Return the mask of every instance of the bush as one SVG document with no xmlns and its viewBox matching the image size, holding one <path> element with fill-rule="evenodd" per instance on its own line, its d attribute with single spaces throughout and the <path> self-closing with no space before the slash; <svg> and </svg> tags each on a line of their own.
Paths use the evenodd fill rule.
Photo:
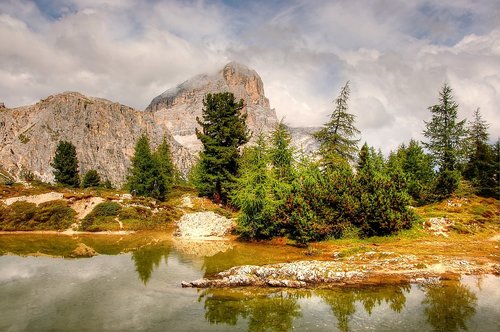
<svg viewBox="0 0 500 332">
<path fill-rule="evenodd" d="M 454 192 L 458 189 L 460 183 L 461 177 L 460 172 L 456 170 L 454 171 L 448 170 L 444 170 L 439 172 L 435 185 L 435 190 L 436 194 L 440 196 L 440 198 L 446 198 L 450 196 Z"/>
<path fill-rule="evenodd" d="M 133 206 L 122 209 L 119 214 L 119 218 L 126 230 L 165 230 L 171 222 L 179 219 L 182 213 L 173 207 L 163 204 L 159 212 L 153 213 L 152 210 L 144 207 Z"/>
<path fill-rule="evenodd" d="M 119 224 L 115 221 L 115 217 L 119 215 L 121 208 L 120 204 L 113 202 L 102 202 L 104 203 L 97 204 L 94 208 L 82 221 L 81 225 L 81 229 L 85 231 L 92 231 L 115 230 L 119 230 Z"/>
<path fill-rule="evenodd" d="M 101 183 L 100 177 L 96 170 L 90 170 L 85 173 L 82 183 L 82 187 L 84 188 L 95 187 L 99 187 Z"/>
<path fill-rule="evenodd" d="M 66 229 L 73 223 L 76 212 L 68 206 L 66 202 L 61 200 L 46 202 L 39 205 L 38 210 L 34 218 L 37 224 L 35 229 L 54 229 L 61 230 Z"/>
<path fill-rule="evenodd" d="M 2 206 L 0 209 L 0 229 L 12 231 L 19 230 L 63 230 L 68 228 L 74 221 L 75 211 L 68 207 L 65 201 L 59 200 L 40 204 L 37 208 L 36 204 L 25 202 L 16 202 L 9 206 Z"/>
</svg>

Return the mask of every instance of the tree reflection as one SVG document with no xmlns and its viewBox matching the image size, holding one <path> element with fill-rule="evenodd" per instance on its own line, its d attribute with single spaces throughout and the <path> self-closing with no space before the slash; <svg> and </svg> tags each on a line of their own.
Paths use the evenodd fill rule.
<svg viewBox="0 0 500 332">
<path fill-rule="evenodd" d="M 287 331 L 292 329 L 294 319 L 301 316 L 300 308 L 297 302 L 297 298 L 304 295 L 293 294 L 281 291 L 272 293 L 268 291 L 252 291 L 245 290 L 211 289 L 203 292 L 199 299 L 205 298 L 205 316 L 206 320 L 213 324 L 227 324 L 233 326 L 237 324 L 239 318 L 248 319 L 248 331 Z"/>
<path fill-rule="evenodd" d="M 371 287 L 367 288 L 355 288 L 332 290 L 319 290 L 315 293 L 322 298 L 330 307 L 337 320 L 337 326 L 340 331 L 349 331 L 349 323 L 356 310 L 356 302 L 361 303 L 366 312 L 370 315 L 375 307 L 379 306 L 383 303 L 387 303 L 392 310 L 398 313 L 403 310 L 407 301 L 403 291 L 410 292 L 410 285 L 404 285 L 400 286 Z"/>
<path fill-rule="evenodd" d="M 457 282 L 428 285 L 423 287 L 426 297 L 422 302 L 425 307 L 424 311 L 427 317 L 427 322 L 437 331 L 457 331 L 461 329 L 467 330 L 466 322 L 475 315 L 477 303 L 477 296 L 466 286 L 457 281 Z"/>
<path fill-rule="evenodd" d="M 163 245 L 149 245 L 136 250 L 137 251 L 132 252 L 132 259 L 135 265 L 136 271 L 138 274 L 140 280 L 146 285 L 150 279 L 153 271 L 158 268 L 162 258 L 164 257 L 166 261 L 170 252 L 170 247 Z"/>
</svg>

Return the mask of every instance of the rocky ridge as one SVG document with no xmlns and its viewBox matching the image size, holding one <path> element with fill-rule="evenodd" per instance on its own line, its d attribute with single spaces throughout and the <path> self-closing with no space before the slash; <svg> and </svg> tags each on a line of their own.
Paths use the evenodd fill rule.
<svg viewBox="0 0 500 332">
<path fill-rule="evenodd" d="M 101 98 L 89 97 L 76 92 L 66 92 L 48 97 L 33 105 L 9 109 L 0 104 L 0 174 L 2 179 L 11 177 L 22 181 L 26 174 L 31 174 L 42 181 L 50 182 L 54 180 L 50 164 L 59 140 L 68 140 L 76 146 L 81 174 L 93 168 L 98 171 L 102 178 L 110 180 L 114 185 L 119 186 L 125 182 L 137 139 L 143 132 L 148 135 L 153 146 L 157 146 L 165 135 L 170 143 L 175 165 L 185 176 L 196 161 L 198 152 L 201 148 L 201 142 L 196 138 L 195 131 L 198 126 L 195 117 L 201 117 L 204 97 L 207 93 L 215 93 L 228 91 L 234 93 L 237 99 L 243 99 L 245 104 L 243 112 L 247 114 L 247 125 L 254 134 L 252 139 L 255 140 L 258 132 L 269 133 L 274 129 L 278 121 L 274 109 L 270 108 L 269 101 L 265 96 L 263 83 L 260 77 L 255 71 L 233 61 L 214 74 L 199 75 L 155 97 L 145 111 L 140 111 L 124 105 Z M 317 144 L 311 136 L 313 128 L 290 128 L 292 135 L 292 145 L 309 153 L 317 149 Z"/>
<path fill-rule="evenodd" d="M 75 145 L 78 157 L 80 173 L 83 173 L 91 169 L 97 170 L 102 177 L 110 180 L 115 186 L 124 183 L 130 164 L 130 159 L 133 155 L 135 144 L 141 133 L 147 133 L 154 147 L 158 145 L 165 134 L 170 143 L 175 163 L 180 170 L 185 172 L 193 165 L 193 155 L 174 140 L 163 125 L 156 122 L 153 114 L 138 111 L 130 107 L 99 98 L 88 97 L 76 92 L 65 92 L 42 100 L 34 105 L 0 111 L 0 165 L 18 179 L 22 179 L 25 173 L 30 172 L 38 179 L 49 182 L 53 181 L 52 169 L 50 165 L 59 140 L 67 140 Z"/>
</svg>

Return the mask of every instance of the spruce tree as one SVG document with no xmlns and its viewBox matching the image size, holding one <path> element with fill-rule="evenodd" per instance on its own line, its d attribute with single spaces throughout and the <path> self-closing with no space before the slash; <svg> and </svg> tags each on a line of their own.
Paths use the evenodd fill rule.
<svg viewBox="0 0 500 332">
<path fill-rule="evenodd" d="M 429 107 L 429 109 L 432 114 L 432 118 L 430 122 L 425 122 L 426 128 L 423 133 L 428 140 L 427 142 L 423 142 L 424 147 L 428 149 L 433 157 L 436 165 L 440 171 L 454 171 L 459 169 L 459 165 L 463 152 L 463 141 L 466 133 L 465 126 L 465 120 L 458 121 L 458 105 L 454 100 L 452 93 L 452 89 L 445 83 L 441 92 L 440 90 L 439 104 Z"/>
<path fill-rule="evenodd" d="M 341 160 L 345 160 L 351 162 L 355 160 L 358 151 L 357 144 L 360 141 L 354 137 L 361 132 L 354 125 L 355 119 L 355 115 L 348 113 L 348 102 L 350 90 L 348 81 L 341 90 L 339 97 L 334 102 L 335 108 L 330 117 L 330 121 L 323 126 L 325 127 L 313 135 L 320 142 L 320 153 L 322 157 L 324 166 L 333 166 Z"/>
<path fill-rule="evenodd" d="M 268 238 L 276 235 L 278 226 L 274 220 L 278 203 L 275 198 L 273 191 L 273 184 L 271 171 L 268 169 L 269 159 L 264 136 L 261 134 L 258 138 L 255 146 L 246 148 L 243 154 L 241 171 L 241 175 L 237 180 L 236 184 L 231 196 L 231 202 L 241 210 L 241 214 L 238 220 L 238 231 L 243 237 L 250 238 Z"/>
<path fill-rule="evenodd" d="M 494 162 L 493 161 L 494 175 L 494 180 L 495 184 L 494 189 L 494 197 L 498 199 L 500 199 L 500 139 L 498 139 L 492 147 L 493 152 L 493 156 Z"/>
<path fill-rule="evenodd" d="M 167 192 L 168 192 L 174 183 L 176 179 L 176 173 L 175 167 L 172 161 L 172 157 L 169 144 L 165 136 L 160 144 L 157 148 L 154 154 L 154 157 L 159 168 L 160 173 L 163 179 L 164 185 Z"/>
<path fill-rule="evenodd" d="M 472 182 L 474 186 L 477 190 L 478 194 L 486 196 L 491 196 L 495 195 L 495 169 L 493 151 L 488 142 L 489 137 L 488 130 L 488 124 L 483 120 L 478 107 L 474 114 L 474 120 L 469 124 L 468 133 L 468 140 L 469 148 L 467 162 L 464 173 L 464 177 Z"/>
<path fill-rule="evenodd" d="M 434 171 L 432 165 L 432 159 L 429 155 L 425 153 L 419 142 L 412 139 L 407 147 L 401 150 L 404 155 L 403 170 L 407 178 L 408 184 L 408 192 L 417 203 L 422 204 L 429 201 L 431 197 L 431 191 L 434 178 Z"/>
<path fill-rule="evenodd" d="M 134 195 L 147 196 L 162 200 L 164 199 L 166 192 L 165 183 L 157 162 L 153 156 L 147 136 L 143 134 L 136 143 L 134 155 L 131 161 L 132 167 L 128 179 L 127 186 L 130 192 Z"/>
<path fill-rule="evenodd" d="M 465 120 L 458 121 L 457 116 L 458 105 L 454 100 L 452 94 L 452 89 L 446 84 L 444 84 L 439 99 L 439 104 L 429 107 L 432 114 L 432 120 L 429 122 L 425 122 L 426 128 L 423 135 L 429 140 L 423 144 L 430 152 L 439 171 L 436 181 L 434 190 L 440 197 L 447 197 L 453 193 L 458 187 L 460 180 L 460 168 L 464 152 L 464 140 L 466 132 L 465 125 Z"/>
<path fill-rule="evenodd" d="M 245 124 L 246 115 L 242 115 L 241 111 L 243 107 L 243 100 L 236 102 L 233 94 L 228 92 L 223 93 L 207 94 L 203 102 L 203 109 L 202 120 L 197 118 L 198 123 L 202 128 L 202 130 L 196 130 L 197 137 L 202 141 L 203 148 L 200 154 L 199 165 L 197 169 L 196 182 L 197 189 L 201 195 L 212 197 L 216 201 L 226 203 L 236 179 L 238 173 L 240 152 L 239 147 L 249 141 L 249 133 Z"/>
<path fill-rule="evenodd" d="M 78 187 L 80 183 L 78 167 L 78 161 L 75 146 L 71 142 L 65 141 L 59 141 L 53 160 L 51 165 L 54 169 L 53 173 L 56 181 L 58 184 L 65 185 L 73 187 Z"/>
<path fill-rule="evenodd" d="M 291 146 L 291 135 L 288 129 L 284 123 L 280 121 L 271 135 L 272 144 L 270 150 L 270 157 L 274 173 L 277 179 L 282 180 L 291 180 L 293 173 L 293 168 L 292 166 L 294 149 Z"/>
<path fill-rule="evenodd" d="M 358 171 L 359 171 L 364 168 L 365 164 L 366 164 L 369 153 L 370 153 L 369 148 L 366 142 L 365 142 L 359 152 L 358 156 L 357 167 L 356 167 Z"/>
</svg>

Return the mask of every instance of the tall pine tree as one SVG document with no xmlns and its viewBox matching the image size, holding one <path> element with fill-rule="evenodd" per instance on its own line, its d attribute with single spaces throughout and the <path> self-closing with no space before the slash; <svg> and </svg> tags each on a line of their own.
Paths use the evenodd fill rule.
<svg viewBox="0 0 500 332">
<path fill-rule="evenodd" d="M 239 147 L 249 141 L 249 133 L 245 124 L 246 115 L 242 115 L 241 111 L 243 107 L 243 100 L 236 102 L 233 94 L 228 92 L 223 93 L 207 94 L 203 102 L 204 108 L 203 107 L 202 121 L 197 117 L 198 124 L 202 127 L 202 131 L 196 130 L 197 137 L 202 141 L 203 148 L 200 154 L 199 164 L 197 168 L 196 181 L 195 185 L 201 195 L 210 196 L 216 201 L 226 203 L 238 173 L 240 152 Z"/>
<path fill-rule="evenodd" d="M 473 121 L 469 124 L 468 133 L 468 142 L 469 148 L 467 162 L 464 173 L 464 177 L 472 182 L 480 195 L 491 196 L 495 195 L 495 171 L 494 158 L 492 149 L 488 143 L 489 136 L 488 131 L 488 124 L 484 121 L 478 108 L 475 112 Z"/>
<path fill-rule="evenodd" d="M 166 189 L 164 179 L 161 173 L 157 162 L 153 156 L 147 136 L 143 134 L 138 140 L 135 147 L 135 152 L 131 161 L 132 167 L 128 179 L 127 186 L 130 192 L 135 195 L 153 197 L 157 199 L 163 200 L 166 193 Z"/>
<path fill-rule="evenodd" d="M 161 175 L 163 179 L 165 188 L 167 193 L 173 185 L 175 181 L 176 176 L 176 172 L 175 167 L 173 163 L 169 144 L 166 138 L 167 137 L 163 137 L 162 143 L 158 146 L 153 156 L 156 161 Z"/>
<path fill-rule="evenodd" d="M 429 107 L 429 109 L 432 114 L 432 120 L 424 123 L 427 125 L 423 135 L 429 140 L 422 143 L 430 152 L 433 158 L 435 164 L 439 170 L 435 186 L 435 192 L 442 197 L 446 197 L 452 194 L 458 187 L 460 179 L 460 168 L 464 152 L 464 140 L 466 132 L 465 125 L 465 120 L 458 121 L 458 105 L 454 100 L 452 94 L 452 89 L 446 83 L 440 92 L 439 104 Z"/>
<path fill-rule="evenodd" d="M 428 149 L 433 157 L 436 164 L 440 171 L 451 171 L 458 170 L 463 152 L 463 142 L 466 133 L 465 126 L 465 120 L 458 121 L 458 105 L 454 100 L 452 93 L 452 89 L 445 83 L 439 94 L 439 104 L 429 107 L 429 109 L 432 114 L 432 118 L 430 122 L 425 122 L 426 128 L 423 135 L 429 140 L 422 144 Z"/>
<path fill-rule="evenodd" d="M 343 160 L 350 162 L 354 161 L 358 152 L 357 143 L 360 141 L 354 137 L 361 132 L 354 125 L 355 119 L 355 115 L 348 113 L 348 102 L 350 90 L 348 81 L 341 90 L 339 97 L 334 101 L 335 107 L 329 122 L 325 124 L 323 129 L 313 135 L 320 142 L 320 153 L 322 157 L 324 166 L 332 166 Z"/>
<path fill-rule="evenodd" d="M 71 142 L 65 141 L 59 141 L 53 160 L 51 165 L 54 169 L 53 173 L 56 181 L 59 184 L 65 185 L 73 187 L 78 187 L 80 183 L 78 167 L 78 161 L 75 146 Z"/>
<path fill-rule="evenodd" d="M 277 225 L 274 219 L 278 203 L 275 198 L 273 191 L 273 184 L 271 171 L 268 169 L 269 157 L 267 147 L 264 136 L 261 134 L 258 138 L 255 146 L 246 148 L 243 154 L 242 162 L 241 175 L 237 180 L 236 184 L 231 196 L 231 202 L 241 210 L 241 214 L 238 220 L 238 230 L 241 235 L 248 238 L 268 238 L 276 235 Z"/>
<path fill-rule="evenodd" d="M 272 143 L 270 150 L 271 161 L 276 178 L 280 180 L 291 180 L 293 173 L 293 168 L 292 166 L 294 149 L 291 146 L 291 135 L 288 129 L 284 123 L 281 120 L 277 125 L 274 131 L 271 135 L 271 139 Z"/>
</svg>

